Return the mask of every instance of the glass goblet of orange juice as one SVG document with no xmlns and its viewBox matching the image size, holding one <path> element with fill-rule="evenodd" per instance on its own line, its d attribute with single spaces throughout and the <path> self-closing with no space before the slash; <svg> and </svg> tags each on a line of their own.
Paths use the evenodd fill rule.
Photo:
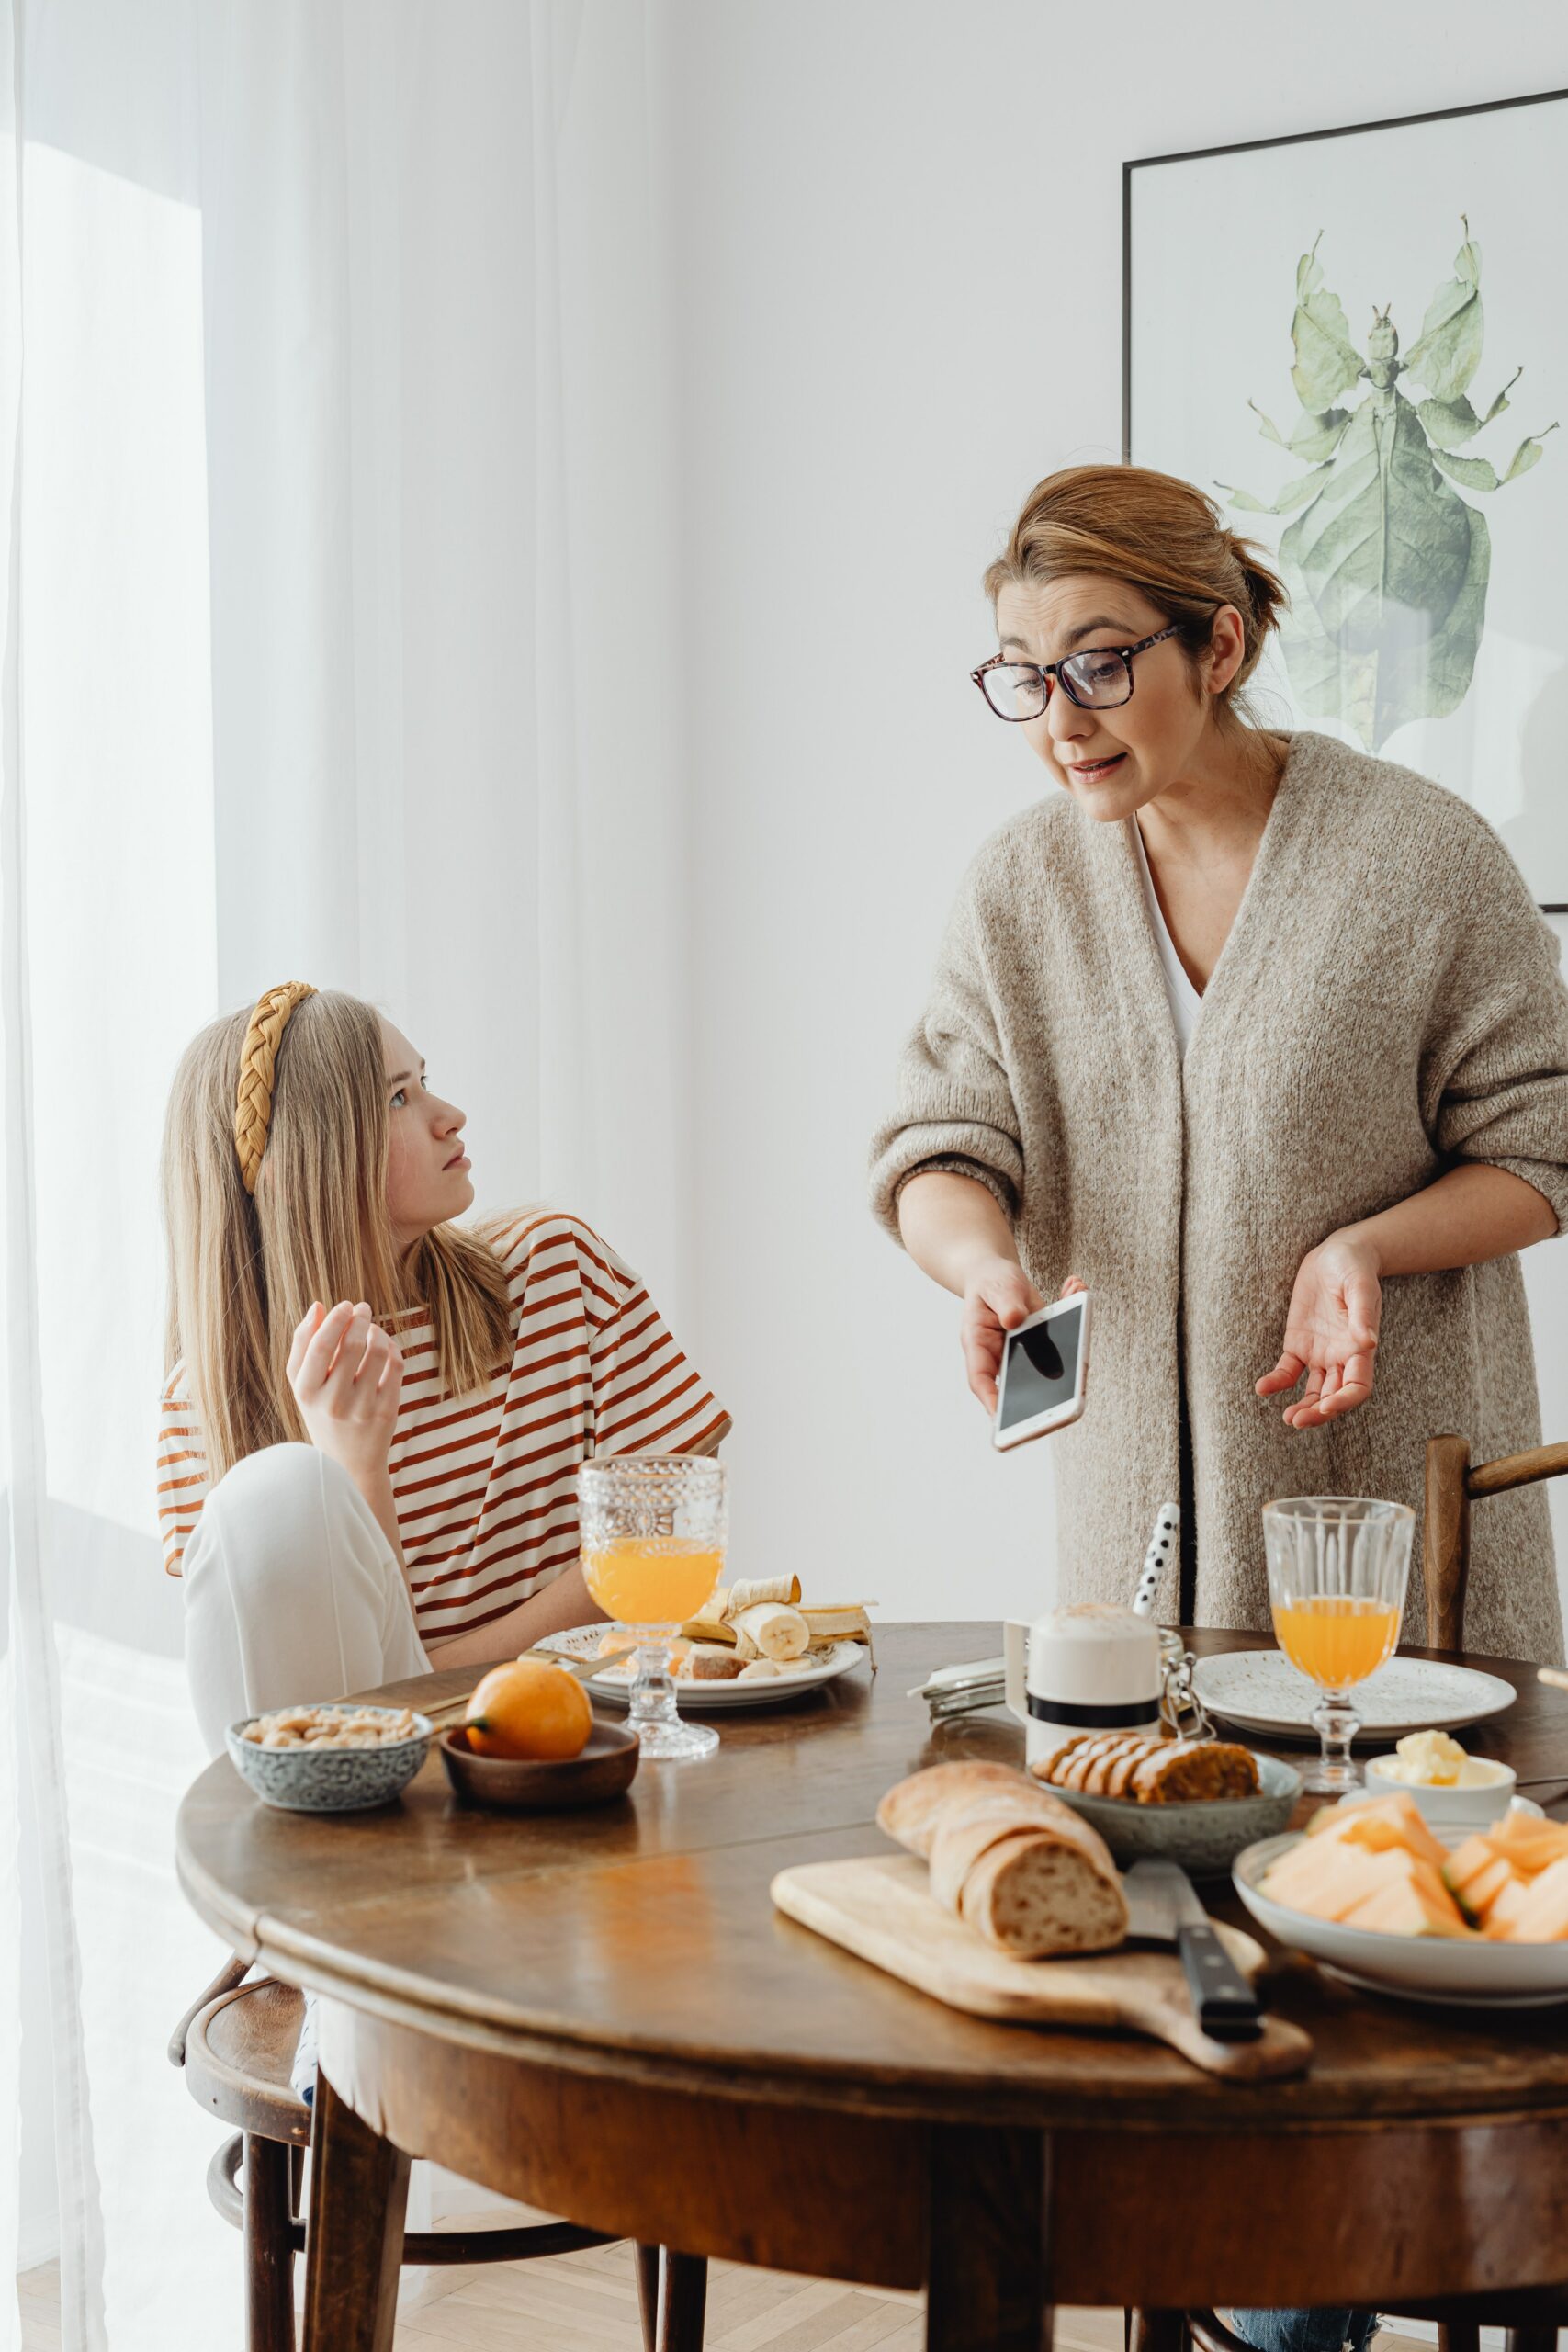
<svg viewBox="0 0 1568 2352">
<path fill-rule="evenodd" d="M 583 1463 L 578 1473 L 581 1557 L 588 1593 L 610 1619 L 643 1635 L 637 1647 L 628 1717 L 645 1758 L 690 1761 L 711 1755 L 718 1744 L 716 1732 L 681 1719 L 670 1669 L 670 1642 L 682 1623 L 700 1613 L 722 1578 L 727 1540 L 727 1477 L 721 1465 L 708 1457 L 629 1455 Z"/>
<path fill-rule="evenodd" d="M 1398 1641 L 1412 1546 L 1414 1512 L 1405 1505 L 1374 1499 L 1327 1496 L 1287 1498 L 1269 1502 L 1263 1510 L 1269 1597 L 1276 1636 L 1284 1654 L 1324 1694 L 1311 1719 L 1322 1743 L 1319 1762 L 1303 1783 L 1312 1792 L 1339 1793 L 1359 1784 L 1360 1773 L 1350 1758 L 1350 1745 L 1361 1721 L 1348 1695 L 1392 1655 Z"/>
</svg>

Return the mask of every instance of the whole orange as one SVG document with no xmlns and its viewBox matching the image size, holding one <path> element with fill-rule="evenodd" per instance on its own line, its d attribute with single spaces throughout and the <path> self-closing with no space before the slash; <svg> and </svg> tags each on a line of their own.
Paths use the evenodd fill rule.
<svg viewBox="0 0 1568 2352">
<path fill-rule="evenodd" d="M 581 1753 L 592 1728 L 592 1707 L 587 1691 L 568 1668 L 526 1657 L 492 1668 L 471 1694 L 466 1723 L 469 1748 L 481 1755 L 512 1759 L 569 1759 Z"/>
</svg>

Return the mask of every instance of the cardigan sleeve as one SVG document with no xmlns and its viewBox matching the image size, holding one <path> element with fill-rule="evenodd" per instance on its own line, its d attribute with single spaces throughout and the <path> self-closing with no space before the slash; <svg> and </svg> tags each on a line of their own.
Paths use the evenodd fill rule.
<svg viewBox="0 0 1568 2352">
<path fill-rule="evenodd" d="M 1536 908 L 1508 853 L 1488 831 L 1485 851 L 1477 862 L 1470 915 L 1456 944 L 1427 1070 L 1428 1128 L 1436 1151 L 1452 1162 L 1473 1161 L 1503 1167 L 1532 1185 L 1551 1204 L 1561 1231 L 1568 1223 L 1568 994 L 1559 970 L 1561 943 Z"/>
<path fill-rule="evenodd" d="M 873 1212 L 895 1238 L 898 1238 L 897 1199 L 905 1182 L 917 1173 L 944 1170 L 972 1178 L 990 1192 L 1010 1220 L 1017 1216 L 1024 1171 L 1018 1111 L 999 1042 L 972 876 L 949 920 L 925 1013 L 908 1038 L 897 1065 L 895 1107 L 875 1136 L 872 1148 L 871 1197 Z"/>
</svg>

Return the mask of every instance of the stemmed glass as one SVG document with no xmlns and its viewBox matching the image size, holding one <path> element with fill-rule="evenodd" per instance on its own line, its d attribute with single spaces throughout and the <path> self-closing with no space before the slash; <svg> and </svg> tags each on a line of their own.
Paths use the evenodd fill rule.
<svg viewBox="0 0 1568 2352">
<path fill-rule="evenodd" d="M 1322 1742 L 1319 1762 L 1303 1783 L 1309 1792 L 1339 1794 L 1360 1784 L 1348 1751 L 1361 1720 L 1351 1702 L 1350 1691 L 1385 1662 L 1397 1645 L 1411 1554 L 1415 1512 L 1403 1503 L 1322 1495 L 1273 1500 L 1263 1508 L 1269 1598 L 1275 1632 L 1283 1653 L 1324 1694 L 1310 1718 Z"/>
<path fill-rule="evenodd" d="M 581 1555 L 587 1590 L 609 1618 L 644 1634 L 637 1649 L 628 1719 L 645 1758 L 690 1761 L 710 1756 L 719 1744 L 716 1731 L 681 1719 L 671 1673 L 669 1644 L 682 1623 L 699 1614 L 723 1577 L 728 1523 L 726 1474 L 720 1464 L 707 1457 L 629 1455 L 584 1462 L 578 1473 Z"/>
</svg>

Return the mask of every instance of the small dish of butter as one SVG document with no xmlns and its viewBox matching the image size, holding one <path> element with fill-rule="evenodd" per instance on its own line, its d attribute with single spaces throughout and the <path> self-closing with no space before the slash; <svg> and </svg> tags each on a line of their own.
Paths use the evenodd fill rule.
<svg viewBox="0 0 1568 2352">
<path fill-rule="evenodd" d="M 1382 1795 L 1400 1789 L 1410 1794 L 1424 1815 L 1436 1825 L 1472 1827 L 1484 1826 L 1507 1810 L 1516 1787 L 1515 1769 L 1494 1759 L 1471 1756 L 1449 1733 L 1428 1729 L 1402 1737 L 1392 1755 L 1371 1758 L 1366 1768 L 1367 1789 Z"/>
</svg>

